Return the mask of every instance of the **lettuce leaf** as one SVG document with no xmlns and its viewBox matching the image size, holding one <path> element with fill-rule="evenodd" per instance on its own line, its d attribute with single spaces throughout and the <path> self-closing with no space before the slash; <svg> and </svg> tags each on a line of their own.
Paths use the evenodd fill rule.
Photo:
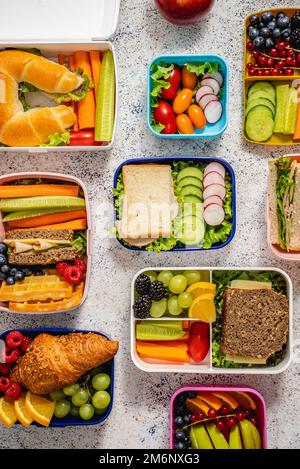
<svg viewBox="0 0 300 469">
<path fill-rule="evenodd" d="M 86 231 L 76 231 L 74 238 L 72 241 L 72 246 L 77 252 L 79 256 L 86 254 L 87 248 L 87 240 Z"/>
<path fill-rule="evenodd" d="M 77 89 L 71 92 L 64 94 L 55 94 L 54 97 L 55 101 L 59 104 L 66 102 L 75 101 L 79 101 L 85 98 L 89 90 L 94 88 L 94 84 L 92 79 L 87 76 L 89 75 L 84 74 L 82 70 L 78 69 L 75 73 L 83 78 L 83 82 L 81 86 Z M 52 96 L 54 95 L 49 95 Z"/>
<path fill-rule="evenodd" d="M 120 210 L 121 212 L 121 202 L 122 198 L 125 194 L 124 184 L 123 181 L 122 174 L 120 174 L 118 178 L 116 188 L 113 189 L 113 194 L 115 198 L 114 203 L 115 208 L 116 212 L 117 219 L 120 219 L 121 217 Z"/>
<path fill-rule="evenodd" d="M 162 251 L 169 251 L 176 247 L 178 243 L 177 238 L 176 240 L 175 236 L 171 236 L 170 238 L 160 238 L 156 240 L 146 247 L 147 252 L 154 252 L 158 253 Z"/>
<path fill-rule="evenodd" d="M 174 64 L 169 65 L 169 66 L 163 63 L 152 64 L 154 65 L 151 68 L 151 72 L 153 72 L 151 75 L 152 84 L 151 99 L 151 107 L 153 108 L 157 107 L 157 100 L 161 95 L 163 90 L 170 88 L 170 83 L 167 81 L 171 74 L 174 68 Z"/>
<path fill-rule="evenodd" d="M 292 158 L 285 158 L 281 157 L 276 161 L 277 171 L 276 193 L 277 203 L 278 232 L 280 246 L 283 250 L 287 248 L 287 221 L 284 204 L 284 196 L 288 190 L 293 190 L 295 183 L 295 179 L 290 179 L 290 171 L 292 162 Z"/>
<path fill-rule="evenodd" d="M 18 88 L 18 96 L 23 106 L 23 108 L 25 112 L 32 108 L 27 102 L 26 99 L 26 95 L 27 93 L 41 91 L 33 85 L 29 83 L 25 82 L 20 82 Z"/>
<path fill-rule="evenodd" d="M 61 145 L 68 145 L 70 142 L 70 132 L 66 131 L 67 132 L 61 133 L 63 134 L 55 133 L 49 136 L 49 139 L 47 143 L 40 146 L 45 147 L 55 147 Z"/>
<path fill-rule="evenodd" d="M 191 62 L 186 64 L 187 71 L 192 73 L 196 73 L 197 77 L 202 76 L 206 74 L 207 73 L 214 73 L 219 72 L 220 68 L 220 64 L 215 62 L 211 63 L 209 62 L 201 63 L 197 63 Z"/>
</svg>

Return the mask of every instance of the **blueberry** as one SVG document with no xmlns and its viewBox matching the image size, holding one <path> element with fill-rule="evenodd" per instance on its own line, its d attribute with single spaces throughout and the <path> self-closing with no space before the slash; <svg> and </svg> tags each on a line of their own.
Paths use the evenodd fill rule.
<svg viewBox="0 0 300 469">
<path fill-rule="evenodd" d="M 249 21 L 250 19 L 250 25 L 254 27 L 257 27 L 259 25 L 260 21 L 260 19 L 258 15 L 251 15 Z"/>
<path fill-rule="evenodd" d="M 7 259 L 5 255 L 4 254 L 0 254 L 0 266 L 2 266 L 7 263 Z"/>
<path fill-rule="evenodd" d="M 260 29 L 264 27 L 266 25 L 261 21 L 258 25 L 258 29 Z"/>
<path fill-rule="evenodd" d="M 285 17 L 281 17 L 277 19 L 277 26 L 281 29 L 285 29 L 289 26 L 290 22 L 290 20 L 286 15 Z"/>
<path fill-rule="evenodd" d="M 291 28 L 287 28 L 281 31 L 281 38 L 284 39 L 288 39 L 290 37 L 291 33 Z"/>
<path fill-rule="evenodd" d="M 197 392 L 195 391 L 189 391 L 188 394 L 188 398 L 193 399 L 197 397 Z"/>
<path fill-rule="evenodd" d="M 272 33 L 272 31 L 266 27 L 265 27 L 260 30 L 259 35 L 263 37 L 264 38 L 266 38 L 271 37 Z"/>
<path fill-rule="evenodd" d="M 32 270 L 28 268 L 24 268 L 23 271 L 24 274 L 27 278 L 27 276 L 31 276 L 33 274 Z"/>
<path fill-rule="evenodd" d="M 6 275 L 1 272 L 0 273 L 0 281 L 2 281 L 6 279 Z"/>
<path fill-rule="evenodd" d="M 183 441 L 186 445 L 190 445 L 191 443 L 190 438 L 187 436 L 186 436 Z"/>
<path fill-rule="evenodd" d="M 10 271 L 10 267 L 6 264 L 5 264 L 3 265 L 2 265 L 0 270 L 1 270 L 2 273 L 7 275 Z"/>
<path fill-rule="evenodd" d="M 175 408 L 175 412 L 177 416 L 183 415 L 185 412 L 185 408 L 182 406 L 177 406 L 179 407 Z"/>
<path fill-rule="evenodd" d="M 262 16 L 262 21 L 266 24 L 273 20 L 274 16 L 273 13 L 268 11 L 268 12 L 263 13 Z"/>
<path fill-rule="evenodd" d="M 253 40 L 257 37 L 259 36 L 259 31 L 258 29 L 251 26 L 250 26 L 248 30 L 248 34 L 250 39 Z"/>
<path fill-rule="evenodd" d="M 10 276 L 6 278 L 6 284 L 9 285 L 14 285 L 15 283 L 15 279 L 11 276 Z"/>
<path fill-rule="evenodd" d="M 278 39 L 276 38 L 280 38 L 281 34 L 281 30 L 277 27 L 273 30 L 273 38 Z"/>
<path fill-rule="evenodd" d="M 267 24 L 267 28 L 271 31 L 273 31 L 276 27 L 276 22 L 277 21 L 273 20 L 271 21 Z"/>
<path fill-rule="evenodd" d="M 269 49 L 273 48 L 275 47 L 275 43 L 274 42 L 271 38 L 267 38 L 266 41 L 266 48 Z"/>
<path fill-rule="evenodd" d="M 18 281 L 23 280 L 25 276 L 23 272 L 21 271 L 17 271 L 14 276 L 15 281 Z"/>
<path fill-rule="evenodd" d="M 278 19 L 282 17 L 286 17 L 286 14 L 283 12 L 279 12 L 276 17 L 276 19 Z"/>
<path fill-rule="evenodd" d="M 6 254 L 8 249 L 6 245 L 7 244 L 1 243 L 0 244 L 0 254 Z"/>
<path fill-rule="evenodd" d="M 16 274 L 17 270 L 17 268 L 13 267 L 12 269 L 11 267 L 10 274 L 12 276 L 14 276 Z"/>
<path fill-rule="evenodd" d="M 184 433 L 182 431 L 178 431 L 176 432 L 175 433 L 175 439 L 178 441 L 180 441 L 184 439 L 185 437 Z"/>
<path fill-rule="evenodd" d="M 184 444 L 181 442 L 177 442 L 177 444 L 176 442 L 174 446 L 175 448 L 176 449 L 180 450 L 184 449 Z"/>
<path fill-rule="evenodd" d="M 175 425 L 177 426 L 181 426 L 183 424 L 183 420 L 181 416 L 177 416 L 174 420 Z"/>
<path fill-rule="evenodd" d="M 190 421 L 190 414 L 187 414 L 183 416 L 183 422 L 185 423 L 189 423 Z"/>
<path fill-rule="evenodd" d="M 257 50 L 262 50 L 265 46 L 265 39 L 263 37 L 259 36 L 258 37 L 254 39 L 253 43 L 255 48 L 259 49 Z"/>
</svg>

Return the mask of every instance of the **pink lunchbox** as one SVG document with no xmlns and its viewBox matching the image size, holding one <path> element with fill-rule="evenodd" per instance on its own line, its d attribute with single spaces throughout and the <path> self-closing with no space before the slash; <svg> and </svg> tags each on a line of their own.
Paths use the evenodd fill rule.
<svg viewBox="0 0 300 469">
<path fill-rule="evenodd" d="M 88 197 L 88 193 L 85 184 L 79 179 L 75 177 L 58 173 L 38 172 L 24 172 L 22 173 L 14 173 L 6 175 L 0 177 L 0 186 L 7 183 L 21 179 L 37 179 L 41 178 L 56 181 L 64 181 L 78 185 L 83 192 L 86 204 L 87 220 L 87 250 L 86 254 L 87 260 L 87 273 L 86 273 L 84 289 L 80 305 L 66 310 L 63 309 L 56 311 L 44 313 L 32 312 L 20 313 L 10 310 L 4 302 L 0 302 L 0 308 L 2 311 L 9 312 L 16 314 L 51 314 L 72 311 L 83 304 L 87 296 L 91 270 L 91 248 L 92 242 L 91 238 L 92 228 L 91 211 Z M 4 227 L 2 221 L 2 214 L 0 211 L 0 240 L 2 240 L 4 236 Z"/>
<path fill-rule="evenodd" d="M 263 397 L 259 392 L 252 388 L 247 387 L 223 386 L 189 386 L 178 389 L 173 395 L 171 399 L 170 406 L 170 448 L 174 450 L 174 403 L 177 396 L 184 392 L 193 391 L 206 391 L 210 392 L 214 391 L 223 392 L 233 391 L 238 392 L 246 392 L 251 395 L 257 407 L 256 412 L 260 423 L 259 428 L 262 440 L 262 449 L 267 449 L 267 427 L 266 410 L 266 406 L 265 401 Z"/>
</svg>

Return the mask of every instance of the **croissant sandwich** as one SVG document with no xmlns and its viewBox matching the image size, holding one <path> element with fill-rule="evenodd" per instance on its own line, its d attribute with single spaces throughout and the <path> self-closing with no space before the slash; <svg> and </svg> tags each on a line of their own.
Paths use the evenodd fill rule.
<svg viewBox="0 0 300 469">
<path fill-rule="evenodd" d="M 43 395 L 62 388 L 75 382 L 84 374 L 88 371 L 105 363 L 112 359 L 118 351 L 119 343 L 116 341 L 112 341 L 100 335 L 93 333 L 70 333 L 66 335 L 59 336 L 55 336 L 43 333 L 37 336 L 32 342 L 27 352 L 20 359 L 10 375 L 10 381 L 13 383 L 18 383 L 35 394 Z"/>
</svg>

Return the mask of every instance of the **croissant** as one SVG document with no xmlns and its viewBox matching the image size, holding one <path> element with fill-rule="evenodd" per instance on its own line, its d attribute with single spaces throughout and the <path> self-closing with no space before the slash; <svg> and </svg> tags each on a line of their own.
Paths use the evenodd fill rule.
<svg viewBox="0 0 300 469">
<path fill-rule="evenodd" d="M 35 394 L 44 395 L 74 383 L 85 373 L 91 369 L 99 366 L 112 359 L 118 350 L 119 344 L 117 341 L 111 341 L 100 335 L 92 333 L 71 333 L 61 336 L 55 336 L 43 333 L 37 336 L 32 342 L 24 356 L 19 359 L 10 376 L 11 383 L 18 383 Z"/>
</svg>

